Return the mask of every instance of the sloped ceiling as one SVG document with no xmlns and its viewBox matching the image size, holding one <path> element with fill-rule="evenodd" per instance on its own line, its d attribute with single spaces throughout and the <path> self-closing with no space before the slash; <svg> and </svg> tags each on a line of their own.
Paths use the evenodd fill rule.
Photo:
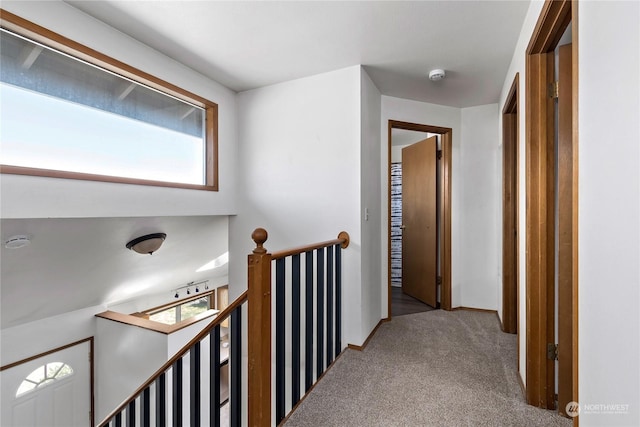
<svg viewBox="0 0 640 427">
<path fill-rule="evenodd" d="M 31 245 L 20 249 L 8 249 L 2 244 L 0 288 L 1 328 L 5 328 L 91 306 L 113 304 L 149 294 L 167 292 L 192 281 L 228 275 L 226 266 L 206 272 L 196 273 L 197 268 L 228 251 L 228 217 L 140 217 L 134 218 L 15 219 L 2 219 L 1 224 L 3 242 L 12 235 L 23 234 L 31 236 Z M 125 244 L 134 238 L 154 232 L 163 232 L 168 235 L 162 247 L 152 255 L 142 255 L 126 249 Z"/>
<path fill-rule="evenodd" d="M 84 1 L 66 0 L 69 4 L 176 60 L 236 91 L 242 91 L 360 64 L 364 65 L 379 90 L 386 95 L 457 107 L 466 107 L 497 102 L 524 18 L 529 6 L 529 1 L 338 1 L 258 1 Z M 428 79 L 429 70 L 442 67 L 448 75 L 444 81 L 432 82 Z"/>
</svg>

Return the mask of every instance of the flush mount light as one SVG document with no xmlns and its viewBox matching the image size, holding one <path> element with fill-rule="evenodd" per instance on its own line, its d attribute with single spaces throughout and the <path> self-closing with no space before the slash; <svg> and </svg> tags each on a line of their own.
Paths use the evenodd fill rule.
<svg viewBox="0 0 640 427">
<path fill-rule="evenodd" d="M 436 81 L 444 79 L 446 74 L 444 70 L 442 69 L 434 69 L 429 72 L 429 79 L 433 81 Z"/>
<path fill-rule="evenodd" d="M 127 249 L 133 250 L 138 253 L 143 254 L 151 254 L 159 249 L 166 237 L 166 233 L 155 233 L 143 236 L 142 236 L 130 241 L 126 245 Z"/>
<path fill-rule="evenodd" d="M 12 249 L 17 249 L 28 246 L 30 243 L 30 238 L 26 235 L 17 235 L 11 237 L 5 241 L 5 248 Z"/>
</svg>

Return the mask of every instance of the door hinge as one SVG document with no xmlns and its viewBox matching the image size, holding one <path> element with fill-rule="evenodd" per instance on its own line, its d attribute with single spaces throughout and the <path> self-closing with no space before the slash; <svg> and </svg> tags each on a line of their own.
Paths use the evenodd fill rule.
<svg viewBox="0 0 640 427">
<path fill-rule="evenodd" d="M 442 283 L 442 278 L 441 276 L 437 276 L 437 285 L 441 285 Z"/>
<path fill-rule="evenodd" d="M 559 86 L 558 81 L 553 81 L 555 82 L 550 83 L 548 89 L 548 96 L 553 99 L 557 99 L 559 96 Z"/>
<path fill-rule="evenodd" d="M 442 159 L 443 153 L 442 155 L 442 150 L 437 150 L 437 159 L 440 160 Z"/>
<path fill-rule="evenodd" d="M 558 360 L 558 345 L 556 344 L 548 343 L 547 346 L 547 359 L 550 360 Z"/>
</svg>

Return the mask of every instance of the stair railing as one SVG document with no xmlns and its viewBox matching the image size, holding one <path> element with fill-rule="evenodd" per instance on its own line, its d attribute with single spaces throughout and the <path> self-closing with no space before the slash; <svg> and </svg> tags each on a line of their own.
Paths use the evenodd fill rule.
<svg viewBox="0 0 640 427">
<path fill-rule="evenodd" d="M 271 332 L 271 292 L 275 293 L 275 423 L 280 424 L 286 416 L 286 407 L 293 409 L 300 400 L 302 382 L 305 395 L 342 350 L 342 266 L 341 249 L 349 246 L 349 236 L 347 232 L 341 232 L 336 239 L 270 254 L 263 246 L 268 236 L 266 230 L 258 228 L 251 235 L 257 246 L 249 257 L 249 307 L 248 316 L 249 334 L 253 336 L 249 341 L 249 374 L 248 417 L 250 426 L 268 426 L 272 423 L 271 410 Z M 286 335 L 285 314 L 291 315 L 291 333 Z M 272 264 L 275 265 L 275 283 L 272 285 Z M 286 372 L 287 362 L 291 365 L 288 383 Z M 291 352 L 288 356 L 285 352 L 287 338 Z M 301 349 L 301 331 L 304 331 L 304 345 Z M 301 322 L 301 307 L 304 307 L 304 322 Z M 291 299 L 290 304 L 285 304 L 287 294 Z M 304 367 L 300 364 L 304 354 Z M 287 402 L 287 386 L 290 400 Z M 300 270 L 303 261 L 304 271 Z M 304 372 L 304 381 L 300 378 Z M 300 300 L 304 293 L 304 301 Z M 261 301 L 254 305 L 253 301 Z"/>
<path fill-rule="evenodd" d="M 229 426 L 236 427 L 242 425 L 242 342 L 242 308 L 247 303 L 247 351 L 248 359 L 247 382 L 247 422 L 249 426 L 269 426 L 272 422 L 272 303 L 271 294 L 275 294 L 275 409 L 275 423 L 279 424 L 285 419 L 287 403 L 292 410 L 302 397 L 301 384 L 306 394 L 314 384 L 342 351 L 342 265 L 341 250 L 349 246 L 349 234 L 343 231 L 336 239 L 270 254 L 263 246 L 268 236 L 267 231 L 259 227 L 251 235 L 257 246 L 248 257 L 248 289 L 219 314 L 215 319 L 160 368 L 127 399 L 109 414 L 97 427 L 120 427 L 182 425 L 186 417 L 191 427 L 204 426 L 203 410 L 206 406 L 210 426 L 221 426 L 221 366 L 227 363 L 221 356 L 221 323 L 230 318 L 229 356 Z M 189 415 L 183 413 L 183 385 L 188 382 Z M 203 382 L 203 352 L 209 359 L 208 374 Z M 291 333 L 286 335 L 285 318 L 289 312 L 291 316 Z M 209 397 L 203 406 L 202 387 L 208 387 Z M 287 361 L 292 366 L 287 384 L 285 371 Z M 290 340 L 290 355 L 285 354 L 286 339 Z M 183 378 L 183 365 L 188 365 L 188 377 Z M 272 264 L 275 264 L 275 283 L 272 283 Z M 304 349 L 300 348 L 302 331 L 304 331 Z M 286 295 L 290 295 L 291 304 L 285 305 Z M 301 307 L 304 307 L 304 322 L 301 321 Z M 290 391 L 288 403 L 286 389 L 287 385 Z M 203 349 L 207 339 L 209 346 Z"/>
<path fill-rule="evenodd" d="M 229 420 L 231 426 L 239 426 L 241 422 L 242 339 L 241 335 L 242 319 L 242 307 L 247 301 L 248 292 L 246 291 L 225 309 L 207 326 L 161 367 L 127 399 L 109 414 L 96 426 L 101 427 L 141 426 L 146 427 L 164 427 L 168 425 L 181 426 L 187 415 L 183 413 L 184 399 L 183 383 L 188 381 L 189 425 L 199 427 L 203 425 L 202 384 L 202 353 L 206 350 L 210 360 L 208 370 L 209 398 L 205 405 L 208 409 L 209 426 L 220 426 L 221 414 L 221 367 L 228 363 L 230 372 L 229 401 Z M 229 347 L 221 347 L 221 323 L 230 318 Z M 183 379 L 183 365 L 188 365 L 188 378 Z M 228 348 L 228 358 L 222 358 L 222 350 Z M 204 349 L 203 344 L 208 337 L 209 349 Z"/>
</svg>

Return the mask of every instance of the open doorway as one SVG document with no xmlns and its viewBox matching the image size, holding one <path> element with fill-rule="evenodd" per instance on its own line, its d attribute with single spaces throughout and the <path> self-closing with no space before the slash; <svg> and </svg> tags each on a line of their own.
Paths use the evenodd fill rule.
<svg viewBox="0 0 640 427">
<path fill-rule="evenodd" d="M 578 186 L 577 82 L 578 78 L 577 47 L 577 2 L 562 0 L 545 2 L 527 49 L 526 64 L 526 183 L 527 205 L 526 218 L 527 228 L 526 251 L 527 279 L 526 392 L 528 404 L 550 409 L 556 409 L 565 416 L 573 408 L 570 402 L 578 402 L 577 330 L 578 326 L 577 300 L 578 288 L 577 204 Z M 578 418 L 572 413 L 575 424 Z"/>
<path fill-rule="evenodd" d="M 388 234 L 389 259 L 388 264 L 388 317 L 440 307 L 447 310 L 451 310 L 451 214 L 450 210 L 451 190 L 451 129 L 441 127 L 389 120 L 388 130 L 389 187 L 388 202 L 389 215 Z M 414 191 L 417 186 L 423 204 L 428 208 L 428 212 L 421 211 L 415 216 L 420 220 L 410 227 L 414 230 L 427 231 L 427 236 L 419 237 L 410 250 L 402 250 L 403 233 L 409 232 L 402 229 L 407 226 L 402 219 L 402 212 L 407 206 L 403 200 L 401 191 L 403 153 L 415 163 L 418 156 L 427 155 L 421 162 L 432 163 L 430 173 L 433 179 L 422 175 L 414 176 Z M 403 277 L 403 266 L 407 267 L 407 256 L 423 256 L 426 251 L 432 267 L 425 272 L 420 262 L 412 261 L 412 265 L 421 265 L 417 271 L 420 281 L 419 286 L 429 287 L 429 295 L 414 290 L 407 292 L 407 276 Z M 430 190 L 426 193 L 419 188 L 423 182 Z M 424 217 L 430 217 L 427 223 L 423 222 Z M 394 311 L 394 299 L 398 305 Z M 419 300 L 430 305 L 421 304 Z M 416 275 L 416 271 L 410 274 Z"/>
</svg>

